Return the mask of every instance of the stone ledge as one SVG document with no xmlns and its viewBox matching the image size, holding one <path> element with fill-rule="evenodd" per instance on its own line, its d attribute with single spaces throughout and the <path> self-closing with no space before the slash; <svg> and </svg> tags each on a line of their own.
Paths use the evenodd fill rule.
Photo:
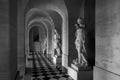
<svg viewBox="0 0 120 80">
<path fill-rule="evenodd" d="M 94 66 L 94 80 L 120 80 L 120 75 L 118 75 L 109 71 L 103 69 L 98 67 Z"/>
<path fill-rule="evenodd" d="M 88 71 L 92 70 L 92 67 L 91 66 L 83 67 L 78 67 L 77 65 L 73 64 L 71 64 L 71 66 L 74 70 L 79 71 Z"/>
</svg>

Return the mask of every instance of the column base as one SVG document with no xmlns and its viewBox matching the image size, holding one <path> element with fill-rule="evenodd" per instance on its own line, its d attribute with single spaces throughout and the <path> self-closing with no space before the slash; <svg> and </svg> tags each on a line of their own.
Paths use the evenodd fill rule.
<svg viewBox="0 0 120 80">
<path fill-rule="evenodd" d="M 60 67 L 62 66 L 62 56 L 57 56 L 59 57 L 54 56 L 53 59 L 53 64 Z"/>
<path fill-rule="evenodd" d="M 79 67 L 79 65 L 71 64 L 71 67 L 76 70 L 79 71 L 87 71 L 92 70 L 92 67 L 90 66 L 83 67 Z"/>
<path fill-rule="evenodd" d="M 68 73 L 68 69 L 66 69 L 66 68 L 62 66 L 62 71 L 66 73 Z"/>
<path fill-rule="evenodd" d="M 93 72 L 92 68 L 88 67 L 84 68 L 79 68 L 73 64 L 70 65 L 73 67 L 68 67 L 68 75 L 70 76 L 75 80 L 93 80 Z M 86 78 L 86 76 L 87 76 L 87 77 Z"/>
<path fill-rule="evenodd" d="M 62 54 L 62 66 L 67 69 L 68 69 L 68 55 L 66 54 Z"/>
<path fill-rule="evenodd" d="M 61 67 L 62 65 L 62 56 L 58 56 L 56 60 L 57 61 L 56 65 L 57 63 L 57 66 Z"/>
</svg>

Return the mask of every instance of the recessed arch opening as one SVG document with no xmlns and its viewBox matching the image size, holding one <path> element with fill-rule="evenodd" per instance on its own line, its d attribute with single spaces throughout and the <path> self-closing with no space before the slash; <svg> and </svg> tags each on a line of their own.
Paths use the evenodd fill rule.
<svg viewBox="0 0 120 80">
<path fill-rule="evenodd" d="M 52 37 L 53 35 L 53 29 L 54 31 L 55 27 L 61 36 L 61 40 L 62 48 L 61 46 L 62 52 L 63 55 L 61 56 L 63 57 L 62 60 L 62 67 L 63 65 L 66 69 L 68 66 L 68 22 L 67 9 L 66 8 L 62 9 L 61 7 L 61 9 L 56 6 L 51 5 L 47 6 L 49 5 L 45 5 L 43 6 L 42 4 L 42 7 L 38 6 L 40 7 L 36 8 L 35 7 L 30 9 L 29 11 L 29 8 L 26 14 L 27 15 L 30 13 L 33 15 L 35 10 L 39 12 L 35 12 L 38 13 L 41 11 L 45 12 L 46 16 L 43 16 L 48 19 L 49 19 L 49 21 L 53 22 L 53 25 L 51 26 L 55 26 L 52 28 Z M 30 15 L 28 16 L 26 16 L 26 22 L 25 20 L 26 24 L 24 25 L 27 25 L 29 21 L 27 20 L 30 20 L 30 22 L 33 18 L 31 18 L 31 20 L 30 19 L 31 16 Z M 33 13 L 31 13 L 32 11 Z M 40 17 L 42 17 L 41 15 Z M 39 14 L 38 15 L 39 17 Z"/>
</svg>

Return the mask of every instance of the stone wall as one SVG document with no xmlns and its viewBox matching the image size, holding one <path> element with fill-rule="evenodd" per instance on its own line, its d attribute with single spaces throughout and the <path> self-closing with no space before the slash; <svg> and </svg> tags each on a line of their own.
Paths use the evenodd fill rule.
<svg viewBox="0 0 120 80">
<path fill-rule="evenodd" d="M 23 5 L 23 0 L 19 0 L 18 1 L 18 3 L 17 8 L 18 6 L 17 11 L 17 68 L 20 72 L 20 74 L 23 74 L 25 70 L 25 33 L 24 28 L 25 30 L 24 25 L 24 6 L 25 2 L 24 3 Z M 25 0 L 24 0 L 25 1 L 27 1 Z"/>
<path fill-rule="evenodd" d="M 94 69 L 95 75 L 94 80 L 116 80 L 120 80 L 120 77 L 116 79 L 115 78 L 114 76 L 120 75 L 120 28 L 119 24 L 120 26 L 120 4 L 119 6 L 120 1 L 118 0 L 96 0 L 96 24 L 95 22 L 96 26 L 96 59 L 95 64 L 97 67 L 97 68 L 95 67 L 95 71 Z M 110 75 L 112 76 L 114 77 L 110 77 Z M 104 76 L 101 75 L 105 74 L 104 75 Z M 101 70 L 102 69 L 104 70 Z M 102 79 L 99 79 L 100 78 Z"/>
<path fill-rule="evenodd" d="M 14 80 L 17 72 L 17 4 L 16 0 L 1 0 L 0 3 L 0 9 L 1 7 L 0 12 L 0 80 Z"/>
</svg>

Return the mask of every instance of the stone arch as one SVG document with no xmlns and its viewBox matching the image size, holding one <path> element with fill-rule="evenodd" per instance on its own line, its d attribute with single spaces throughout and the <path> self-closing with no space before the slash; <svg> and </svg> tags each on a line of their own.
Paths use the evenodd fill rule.
<svg viewBox="0 0 120 80">
<path fill-rule="evenodd" d="M 45 3 L 44 5 L 42 2 L 42 5 L 40 4 L 26 9 L 26 14 L 25 12 L 26 16 L 29 12 L 30 14 L 30 10 L 34 12 L 34 10 L 31 10 L 37 8 L 39 12 L 40 10 L 44 12 L 44 11 L 48 13 L 50 16 L 52 18 L 50 14 L 50 11 L 54 14 L 58 13 L 56 14 L 60 15 L 60 16 L 62 20 L 61 30 L 62 28 L 61 32 L 62 30 L 62 47 L 63 53 L 62 58 L 63 56 L 62 60 L 63 58 L 62 63 L 62 64 L 66 69 L 68 66 L 68 15 L 67 10 L 64 3 L 61 1 L 63 3 L 61 5 L 47 4 Z M 24 18 L 26 19 L 29 17 Z M 47 15 L 46 17 L 48 18 Z"/>
<path fill-rule="evenodd" d="M 29 47 L 30 53 L 32 51 L 36 51 L 36 47 L 35 43 L 39 43 L 39 39 L 40 35 L 39 37 L 40 33 L 39 34 L 40 30 L 43 31 L 39 28 L 41 27 L 36 26 L 32 26 L 34 27 L 30 28 L 29 33 L 29 37 L 28 35 L 29 39 Z M 39 48 L 40 48 L 40 47 L 39 46 Z"/>
<path fill-rule="evenodd" d="M 52 46 L 51 42 L 52 44 L 51 40 L 52 38 L 52 34 L 53 30 L 52 32 L 54 25 L 52 25 L 52 24 L 48 19 L 42 18 L 38 18 L 33 20 L 29 23 L 29 27 L 31 24 L 35 24 L 37 22 L 38 23 L 42 23 L 47 26 L 44 27 L 46 28 L 48 33 L 47 32 L 48 38 L 48 49 L 47 53 L 50 54 L 51 54 L 51 49 L 52 51 L 51 46 L 52 48 L 51 44 Z"/>
</svg>

